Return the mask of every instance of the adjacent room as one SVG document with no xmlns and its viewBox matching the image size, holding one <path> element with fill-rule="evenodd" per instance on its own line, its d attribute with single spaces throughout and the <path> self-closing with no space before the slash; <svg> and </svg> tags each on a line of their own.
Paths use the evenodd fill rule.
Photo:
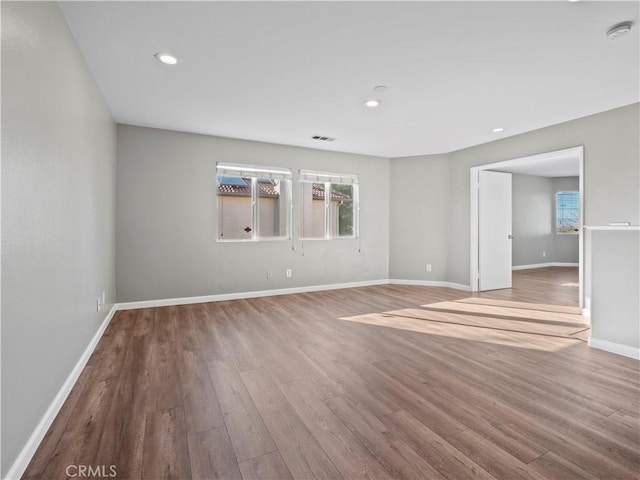
<svg viewBox="0 0 640 480">
<path fill-rule="evenodd" d="M 227 1 L 1 1 L 2 210 L 1 301 L 1 479 L 37 480 L 85 478 L 146 479 L 638 479 L 640 461 L 640 4 L 635 1 L 465 2 Z"/>
</svg>

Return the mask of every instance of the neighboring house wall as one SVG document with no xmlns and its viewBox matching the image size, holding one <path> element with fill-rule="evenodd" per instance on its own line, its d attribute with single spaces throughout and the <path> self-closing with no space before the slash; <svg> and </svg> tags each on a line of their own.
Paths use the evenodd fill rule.
<svg viewBox="0 0 640 480">
<path fill-rule="evenodd" d="M 252 239 L 252 231 L 245 231 L 246 227 L 252 228 L 252 201 L 250 196 L 242 196 L 218 195 L 217 202 L 217 208 L 218 214 L 217 219 L 218 225 L 218 229 L 217 233 L 220 240 L 229 240 Z M 266 220 L 265 213 L 261 208 L 261 223 Z"/>
<path fill-rule="evenodd" d="M 556 234 L 554 228 L 552 257 L 550 261 L 561 263 L 579 263 L 579 235 Z M 555 227 L 555 196 L 557 192 L 566 191 L 579 191 L 579 177 L 562 177 L 552 179 L 553 208 L 553 221 Z"/>
<path fill-rule="evenodd" d="M 7 473 L 103 321 L 115 299 L 115 125 L 56 2 L 3 2 L 2 7 L 2 323 L 1 339 L 2 389 L 2 478 Z M 96 299 L 106 290 L 106 304 L 101 312 L 96 312 Z"/>
<path fill-rule="evenodd" d="M 252 239 L 251 231 L 245 232 L 246 227 L 252 228 L 251 196 L 234 195 L 218 195 L 218 234 L 220 239 Z M 286 202 L 272 197 L 261 197 L 258 202 L 259 228 L 261 237 L 287 237 L 286 218 Z M 325 206 L 324 199 L 320 200 L 312 200 L 311 206 L 313 213 L 309 219 L 311 230 L 316 237 L 324 237 L 324 212 Z M 331 228 L 331 233 L 336 236 L 338 232 L 338 219 L 337 215 L 338 201 L 332 201 L 331 208 L 334 214 L 334 223 Z M 226 236 L 220 236 L 221 232 L 225 232 Z"/>
<path fill-rule="evenodd" d="M 332 201 L 329 207 L 331 211 L 329 215 L 329 219 L 325 219 L 325 199 L 320 200 L 316 199 L 311 200 L 305 195 L 303 201 L 311 204 L 310 209 L 311 215 L 304 215 L 300 221 L 304 226 L 304 235 L 309 239 L 321 239 L 325 237 L 325 221 L 329 221 L 333 220 L 329 228 L 330 234 L 337 237 L 339 228 L 338 205 L 338 201 Z M 301 188 L 306 188 L 312 184 L 303 184 Z"/>
<path fill-rule="evenodd" d="M 513 219 L 512 226 L 513 237 L 512 248 L 512 266 L 534 265 L 551 262 L 553 257 L 554 228 L 554 206 L 553 179 L 545 177 L 517 174 L 512 174 Z"/>
<path fill-rule="evenodd" d="M 325 202 L 325 198 L 319 198 L 313 195 L 313 183 L 304 182 L 299 185 L 301 191 L 300 200 L 300 205 L 301 215 L 296 219 L 299 223 L 300 238 L 311 239 L 322 239 L 326 236 L 325 225 L 326 220 L 332 223 L 329 226 L 329 231 L 331 236 L 338 236 L 339 232 L 339 212 L 338 201 L 332 200 L 330 206 L 329 218 L 325 219 L 326 213 Z"/>
<path fill-rule="evenodd" d="M 299 230 L 301 238 L 314 239 L 325 238 L 325 203 L 324 199 L 314 199 L 312 194 L 313 188 L 313 183 L 304 182 L 299 185 L 301 192 L 299 196 L 301 200 L 300 210 L 301 214 L 297 220 L 301 223 Z"/>
<path fill-rule="evenodd" d="M 123 302 L 253 291 L 384 279 L 388 278 L 389 232 L 389 159 L 184 133 L 124 125 L 118 125 L 117 241 L 117 301 Z M 291 168 L 295 172 L 300 169 L 359 174 L 361 239 L 348 239 L 301 241 L 294 235 L 294 241 L 216 242 L 216 165 L 218 161 Z M 299 198 L 299 183 L 293 179 L 293 199 Z M 284 271 L 290 267 L 294 276 L 286 279 Z M 272 270 L 272 279 L 267 279 L 266 270 Z"/>
<path fill-rule="evenodd" d="M 270 197 L 262 197 L 258 199 L 259 209 L 259 232 L 262 237 L 287 237 L 286 227 L 286 201 L 280 201 L 279 199 Z M 284 219 L 283 223 L 279 219 Z"/>
<path fill-rule="evenodd" d="M 339 202 L 335 201 L 332 201 L 329 206 L 331 212 L 327 221 L 330 222 L 329 227 L 329 232 L 331 236 L 335 237 L 339 236 Z M 314 200 L 314 203 L 320 203 L 316 200 Z M 324 202 L 322 202 L 322 203 L 324 207 Z"/>
</svg>

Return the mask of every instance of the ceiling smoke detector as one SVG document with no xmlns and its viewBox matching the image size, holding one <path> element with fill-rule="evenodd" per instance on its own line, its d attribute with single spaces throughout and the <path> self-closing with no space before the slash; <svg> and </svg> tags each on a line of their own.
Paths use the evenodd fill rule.
<svg viewBox="0 0 640 480">
<path fill-rule="evenodd" d="M 628 21 L 627 22 L 623 22 L 615 25 L 610 28 L 606 33 L 607 37 L 612 40 L 619 38 L 627 34 L 631 31 L 632 22 Z"/>
</svg>

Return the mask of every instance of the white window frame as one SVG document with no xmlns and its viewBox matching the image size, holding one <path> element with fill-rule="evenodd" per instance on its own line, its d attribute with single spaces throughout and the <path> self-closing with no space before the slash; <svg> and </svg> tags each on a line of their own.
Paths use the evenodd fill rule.
<svg viewBox="0 0 640 480">
<path fill-rule="evenodd" d="M 251 215 L 252 219 L 251 232 L 251 238 L 229 239 L 220 238 L 219 223 L 216 228 L 216 241 L 223 243 L 239 242 L 278 241 L 288 241 L 292 240 L 292 211 L 293 207 L 292 202 L 292 180 L 293 174 L 291 169 L 278 167 L 267 167 L 242 164 L 228 163 L 216 163 L 216 215 L 220 216 L 220 195 L 218 192 L 218 177 L 223 176 L 243 178 L 251 178 Z M 273 236 L 265 237 L 260 237 L 259 232 L 260 221 L 259 217 L 258 178 L 266 178 L 283 181 L 287 184 L 285 200 L 286 202 L 286 235 L 277 237 Z"/>
<path fill-rule="evenodd" d="M 347 174 L 300 170 L 298 180 L 299 184 L 303 183 L 324 184 L 325 198 L 324 233 L 324 237 L 304 237 L 302 231 L 302 224 L 298 230 L 298 235 L 300 240 L 326 240 L 349 239 L 359 239 L 359 220 L 360 214 L 359 191 L 359 178 L 357 174 Z M 331 229 L 332 221 L 334 220 L 331 208 L 332 186 L 334 184 L 352 185 L 353 189 L 353 234 L 349 236 L 331 235 Z M 303 196 L 303 189 L 300 188 L 299 199 L 301 206 L 304 201 Z M 300 205 L 300 213 L 299 218 L 303 213 L 303 209 Z"/>
<path fill-rule="evenodd" d="M 582 221 L 581 214 L 580 206 L 581 202 L 580 196 L 580 192 L 576 190 L 563 190 L 555 192 L 554 199 L 554 233 L 557 235 L 579 235 L 580 233 Z M 578 220 L 577 229 L 569 232 L 558 232 L 558 198 L 559 194 L 578 194 Z"/>
</svg>

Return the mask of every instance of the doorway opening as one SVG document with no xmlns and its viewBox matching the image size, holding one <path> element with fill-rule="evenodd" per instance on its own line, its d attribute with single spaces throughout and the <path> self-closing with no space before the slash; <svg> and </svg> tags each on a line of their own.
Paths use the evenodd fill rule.
<svg viewBox="0 0 640 480">
<path fill-rule="evenodd" d="M 497 183 L 487 183 L 481 196 L 482 185 L 488 177 L 500 177 L 486 172 L 502 173 L 509 177 L 515 174 L 523 178 L 527 176 L 554 179 L 577 177 L 579 222 L 584 218 L 584 181 L 583 177 L 584 155 L 584 146 L 570 148 L 470 168 L 470 274 L 471 292 L 488 291 L 494 284 L 487 279 L 495 278 L 511 280 L 513 269 L 517 270 L 523 265 L 514 265 L 511 250 L 511 244 L 522 240 L 513 235 L 512 224 L 505 225 L 505 215 L 511 216 L 511 208 L 496 208 L 495 206 L 506 201 L 504 194 L 490 194 L 487 198 L 487 192 L 504 191 L 506 183 L 511 184 L 511 180 Z M 577 225 L 571 235 L 578 240 L 578 303 L 581 310 L 585 308 L 584 275 L 584 246 L 582 225 Z M 558 213 L 554 202 L 552 214 L 553 222 L 548 224 L 548 233 L 551 239 L 559 239 L 563 232 L 558 229 Z M 526 265 L 532 268 L 544 265 L 563 265 L 563 262 L 554 262 L 552 257 L 546 257 L 547 253 L 543 248 L 538 250 L 546 259 L 536 265 Z M 553 199 L 547 200 L 555 202 L 556 196 L 554 192 Z M 496 247 L 496 242 L 502 242 L 501 246 Z M 510 288 L 510 286 L 500 287 L 497 282 L 498 288 Z"/>
</svg>

